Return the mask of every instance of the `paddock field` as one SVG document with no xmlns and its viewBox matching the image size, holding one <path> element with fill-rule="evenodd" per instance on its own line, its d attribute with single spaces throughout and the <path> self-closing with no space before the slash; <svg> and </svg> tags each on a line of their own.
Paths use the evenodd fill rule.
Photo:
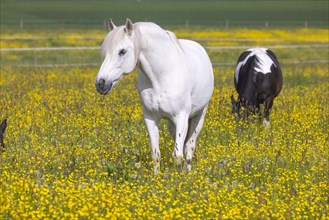
<svg viewBox="0 0 329 220">
<path fill-rule="evenodd" d="M 161 123 L 161 172 L 154 176 L 149 153 L 149 142 L 135 85 L 137 76 L 136 71 L 121 80 L 107 97 L 96 93 L 94 82 L 101 60 L 99 50 L 33 51 L 1 51 L 0 106 L 0 119 L 8 118 L 8 127 L 5 134 L 6 150 L 0 156 L 0 219 L 58 218 L 63 219 L 99 219 L 103 218 L 124 219 L 272 219 L 327 219 L 329 215 L 329 165 L 328 161 L 329 155 L 329 110 L 328 29 L 232 29 L 228 30 L 212 29 L 205 30 L 179 29 L 174 30 L 179 37 L 196 39 L 207 48 L 214 65 L 215 89 L 198 143 L 191 172 L 187 174 L 184 169 L 173 164 L 171 156 L 173 144 L 164 122 Z M 264 127 L 257 119 L 237 122 L 230 112 L 230 95 L 235 92 L 233 84 L 234 66 L 242 46 L 267 46 L 275 51 L 281 63 L 284 79 L 283 91 L 275 100 L 271 116 L 271 127 Z M 19 32 L 10 29 L 1 33 L 1 48 L 23 48 L 99 46 L 106 32 L 87 29 L 61 32 L 57 30 L 37 31 L 23 30 Z"/>
</svg>

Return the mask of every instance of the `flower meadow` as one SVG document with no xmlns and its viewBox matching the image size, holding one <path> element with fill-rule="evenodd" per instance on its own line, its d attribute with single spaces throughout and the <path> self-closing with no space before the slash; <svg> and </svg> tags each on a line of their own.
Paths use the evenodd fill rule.
<svg viewBox="0 0 329 220">
<path fill-rule="evenodd" d="M 257 116 L 238 121 L 231 113 L 230 95 L 236 95 L 233 83 L 234 65 L 242 49 L 208 51 L 212 61 L 222 63 L 214 67 L 215 89 L 198 142 L 191 172 L 186 173 L 184 166 L 175 166 L 172 159 L 173 142 L 167 130 L 165 120 L 160 123 L 161 170 L 156 176 L 153 172 L 147 132 L 143 122 L 141 105 L 136 87 L 137 70 L 123 78 L 108 95 L 102 96 L 95 91 L 94 81 L 99 66 L 54 67 L 44 68 L 20 66 L 20 63 L 38 58 L 38 62 L 49 62 L 56 52 L 28 52 L 20 54 L 15 52 L 1 52 L 0 105 L 0 120 L 7 118 L 8 126 L 5 135 L 5 149 L 0 155 L 0 219 L 285 219 L 329 219 L 329 105 L 328 30 L 314 29 L 298 29 L 293 30 L 227 30 L 191 31 L 177 30 L 178 36 L 198 39 L 207 37 L 215 39 L 200 42 L 206 46 L 287 45 L 324 44 L 324 47 L 283 48 L 273 49 L 281 63 L 284 80 L 284 86 L 279 96 L 275 99 L 270 118 L 271 126 L 265 128 Z M 94 39 L 82 38 L 83 42 L 72 40 L 71 33 L 63 33 L 62 39 L 54 33 L 52 40 L 42 38 L 23 40 L 22 36 L 37 35 L 29 32 L 18 33 L 7 31 L 2 34 L 1 48 L 50 45 L 55 42 L 64 46 L 91 45 L 100 45 L 104 33 L 93 31 L 81 34 L 85 36 L 96 35 Z M 62 60 L 75 60 L 96 56 L 93 61 L 101 63 L 99 52 L 80 51 L 70 54 L 61 53 Z M 7 35 L 17 36 L 18 40 L 5 40 Z M 39 33 L 40 37 L 50 33 Z"/>
</svg>

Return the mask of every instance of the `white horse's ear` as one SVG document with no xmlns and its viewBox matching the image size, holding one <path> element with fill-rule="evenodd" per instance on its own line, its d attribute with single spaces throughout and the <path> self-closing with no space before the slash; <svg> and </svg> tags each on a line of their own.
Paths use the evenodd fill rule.
<svg viewBox="0 0 329 220">
<path fill-rule="evenodd" d="M 128 18 L 127 17 L 125 26 L 124 30 L 130 37 L 133 31 L 133 25 L 132 21 Z"/>
<path fill-rule="evenodd" d="M 112 31 L 115 27 L 116 29 L 116 25 L 113 23 L 112 19 L 109 19 L 108 21 L 108 25 L 109 31 Z"/>
</svg>

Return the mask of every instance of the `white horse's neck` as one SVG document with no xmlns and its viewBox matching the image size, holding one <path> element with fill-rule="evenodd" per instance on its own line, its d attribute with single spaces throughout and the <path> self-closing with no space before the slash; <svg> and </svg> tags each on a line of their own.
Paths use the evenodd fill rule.
<svg viewBox="0 0 329 220">
<path fill-rule="evenodd" d="M 157 87 L 160 81 L 163 81 L 163 78 L 166 77 L 167 71 L 175 62 L 179 62 L 177 59 L 182 52 L 182 50 L 174 34 L 168 31 L 163 30 L 162 28 L 157 25 L 153 23 L 142 23 L 136 23 L 136 28 L 139 33 L 139 57 L 140 67 L 147 76 L 151 82 L 153 87 Z"/>
</svg>

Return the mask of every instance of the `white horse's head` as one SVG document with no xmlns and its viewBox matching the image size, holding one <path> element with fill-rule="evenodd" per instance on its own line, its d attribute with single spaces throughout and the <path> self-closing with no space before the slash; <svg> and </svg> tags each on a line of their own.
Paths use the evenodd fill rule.
<svg viewBox="0 0 329 220">
<path fill-rule="evenodd" d="M 138 53 L 138 48 L 136 48 L 138 35 L 131 20 L 127 19 L 126 24 L 123 26 L 116 27 L 110 19 L 109 24 L 109 29 L 110 31 L 105 38 L 102 46 L 102 50 L 104 58 L 104 60 L 98 73 L 95 82 L 96 88 L 99 93 L 106 95 L 117 82 L 121 78 L 125 75 L 133 71 L 137 63 Z"/>
</svg>

